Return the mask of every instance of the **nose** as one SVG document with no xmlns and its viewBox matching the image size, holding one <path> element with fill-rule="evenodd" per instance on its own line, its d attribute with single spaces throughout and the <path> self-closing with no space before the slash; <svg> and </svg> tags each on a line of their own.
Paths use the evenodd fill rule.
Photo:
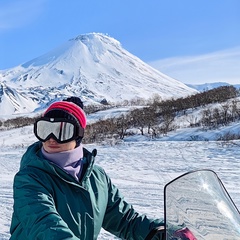
<svg viewBox="0 0 240 240">
<path fill-rule="evenodd" d="M 55 139 L 51 138 L 48 140 L 48 141 L 52 143 L 57 143 Z"/>
</svg>

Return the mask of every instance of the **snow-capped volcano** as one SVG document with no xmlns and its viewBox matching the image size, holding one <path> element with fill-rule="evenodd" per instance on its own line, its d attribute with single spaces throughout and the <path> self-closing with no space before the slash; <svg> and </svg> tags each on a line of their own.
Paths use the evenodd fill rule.
<svg viewBox="0 0 240 240">
<path fill-rule="evenodd" d="M 187 96 L 197 92 L 197 91 L 176 80 L 169 77 L 154 69 L 124 49 L 118 41 L 106 35 L 97 33 L 89 33 L 77 37 L 68 41 L 61 46 L 39 57 L 11 69 L 0 71 L 0 110 L 2 114 L 25 113 L 32 112 L 46 107 L 46 103 L 72 95 L 80 96 L 85 103 L 101 102 L 103 100 L 110 102 L 120 102 L 140 98 L 148 99 L 157 94 L 163 99 Z"/>
</svg>

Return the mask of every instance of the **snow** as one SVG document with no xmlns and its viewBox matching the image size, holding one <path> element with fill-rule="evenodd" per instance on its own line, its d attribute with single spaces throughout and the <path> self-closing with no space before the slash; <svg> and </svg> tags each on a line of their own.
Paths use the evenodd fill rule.
<svg viewBox="0 0 240 240">
<path fill-rule="evenodd" d="M 200 169 L 211 169 L 215 171 L 221 179 L 237 207 L 240 208 L 240 190 L 239 186 L 240 178 L 240 141 L 236 141 L 231 144 L 227 144 L 223 142 L 207 141 L 176 141 L 176 139 L 183 139 L 186 132 L 182 131 L 183 132 L 173 133 L 167 137 L 161 138 L 157 140 L 152 140 L 136 136 L 114 146 L 106 145 L 86 144 L 85 147 L 90 150 L 95 148 L 99 151 L 95 163 L 102 166 L 112 179 L 124 195 L 126 200 L 134 205 L 135 209 L 142 213 L 154 218 L 163 217 L 163 191 L 164 185 L 176 177 L 188 171 Z M 14 175 L 18 170 L 21 157 L 26 150 L 27 146 L 37 140 L 32 132 L 32 125 L 18 129 L 14 129 L 0 132 L 0 144 L 1 148 L 0 157 L 0 166 L 1 170 L 0 181 L 0 210 L 1 214 L 0 223 L 0 239 L 3 240 L 9 239 L 9 228 L 11 219 L 13 199 L 12 198 L 12 187 Z M 98 239 L 117 239 L 103 230 Z"/>
<path fill-rule="evenodd" d="M 233 85 L 234 87 L 238 89 L 240 88 L 240 84 L 230 84 L 226 82 L 211 82 L 213 83 L 197 84 L 186 84 L 186 85 L 199 91 L 200 92 L 206 91 L 216 88 L 223 86 L 229 86 Z"/>
</svg>

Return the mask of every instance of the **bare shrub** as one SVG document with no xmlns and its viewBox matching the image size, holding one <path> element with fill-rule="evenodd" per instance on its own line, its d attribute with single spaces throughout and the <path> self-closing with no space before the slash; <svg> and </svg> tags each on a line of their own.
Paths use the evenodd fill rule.
<svg viewBox="0 0 240 240">
<path fill-rule="evenodd" d="M 227 132 L 226 133 L 219 135 L 219 138 L 218 136 L 217 141 L 225 141 L 236 140 L 240 139 L 240 131 L 239 133 L 235 133 Z"/>
</svg>

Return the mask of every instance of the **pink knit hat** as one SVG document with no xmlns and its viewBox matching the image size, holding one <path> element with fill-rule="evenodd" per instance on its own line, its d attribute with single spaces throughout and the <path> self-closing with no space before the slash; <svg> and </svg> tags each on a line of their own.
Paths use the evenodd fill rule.
<svg viewBox="0 0 240 240">
<path fill-rule="evenodd" d="M 78 121 L 81 127 L 84 129 L 86 128 L 86 123 L 87 123 L 85 114 L 81 107 L 80 107 L 76 104 L 72 102 L 64 101 L 58 101 L 60 102 L 56 102 L 50 105 L 46 111 L 45 110 L 44 117 L 63 118 L 65 118 L 69 119 L 69 118 L 72 114 Z M 70 114 L 70 116 L 67 115 Z"/>
</svg>

